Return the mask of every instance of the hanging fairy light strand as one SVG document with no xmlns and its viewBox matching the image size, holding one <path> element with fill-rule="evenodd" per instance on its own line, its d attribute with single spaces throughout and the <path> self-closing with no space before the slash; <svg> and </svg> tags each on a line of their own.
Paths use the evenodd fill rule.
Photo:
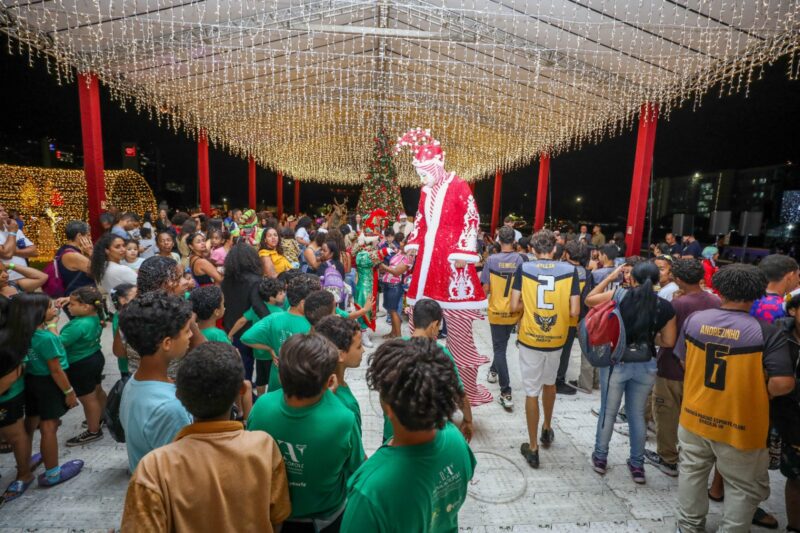
<svg viewBox="0 0 800 533">
<path fill-rule="evenodd" d="M 0 30 L 9 35 L 8 52 L 43 58 L 60 83 L 75 82 L 74 71 L 95 72 L 121 106 L 146 114 L 168 128 L 194 136 L 203 128 L 212 144 L 298 179 L 334 183 L 359 183 L 371 159 L 372 138 L 381 127 L 391 134 L 419 125 L 432 128 L 447 150 L 449 167 L 471 180 L 526 164 L 543 152 L 554 154 L 598 141 L 632 127 L 643 102 L 658 103 L 663 117 L 684 104 L 699 105 L 708 88 L 719 85 L 719 97 L 737 91 L 747 92 L 764 65 L 788 54 L 788 77 L 797 78 L 800 41 L 800 3 L 795 0 L 727 0 L 701 3 L 690 8 L 678 2 L 625 0 L 616 2 L 491 0 L 240 0 L 144 0 L 0 0 Z M 397 162 L 401 184 L 418 183 L 408 161 Z"/>
</svg>

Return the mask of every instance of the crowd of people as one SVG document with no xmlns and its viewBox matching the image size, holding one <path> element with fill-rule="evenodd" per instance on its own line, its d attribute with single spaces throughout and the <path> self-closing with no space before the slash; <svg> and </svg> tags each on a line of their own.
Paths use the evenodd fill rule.
<svg viewBox="0 0 800 533">
<path fill-rule="evenodd" d="M 91 454 L 90 444 L 104 438 L 104 425 L 119 422 L 112 435 L 125 442 L 131 476 L 122 519 L 122 530 L 225 530 L 238 527 L 288 531 L 454 531 L 477 462 L 468 446 L 474 431 L 473 409 L 484 402 L 473 367 L 438 340 L 448 336 L 448 309 L 433 299 L 406 298 L 417 270 L 416 244 L 407 246 L 420 221 L 402 213 L 392 222 L 381 209 L 342 221 L 334 212 L 317 219 L 235 209 L 213 217 L 199 213 L 103 213 L 103 234 L 93 241 L 88 223 L 70 220 L 52 263 L 40 270 L 27 265 L 38 249 L 22 232 L 23 223 L 0 206 L 0 435 L 3 451 L 14 452 L 18 474 L 2 496 L 4 503 L 23 496 L 35 479 L 42 488 L 61 484 L 81 474 L 82 460 L 59 461 L 58 429 L 66 411 L 81 405 L 85 429 L 65 442 Z M 515 409 L 508 359 L 518 356 L 528 436 L 518 449 L 531 468 L 539 468 L 556 437 L 557 396 L 600 391 L 592 468 L 604 476 L 616 421 L 626 420 L 630 445 L 627 467 L 634 484 L 646 483 L 645 463 L 679 480 L 677 517 L 680 532 L 704 532 L 709 499 L 724 502 L 723 531 L 748 531 L 751 524 L 777 528 L 776 519 L 758 505 L 769 496 L 768 469 L 779 469 L 786 478 L 787 531 L 800 531 L 800 397 L 795 386 L 800 342 L 800 284 L 797 261 L 785 255 L 769 255 L 757 265 L 719 265 L 719 250 L 686 235 L 681 242 L 671 233 L 645 257 L 627 252 L 621 232 L 607 239 L 600 226 L 543 230 L 524 237 L 509 217 L 494 235 L 478 233 L 476 254 L 492 341 L 492 360 L 485 380 L 500 387 L 498 401 L 507 412 Z M 347 382 L 348 369 L 361 367 L 364 349 L 373 349 L 379 301 L 390 329 L 367 361 L 367 385 L 378 393 L 384 413 L 382 448 L 365 456 L 360 405 Z M 109 326 L 121 379 L 121 397 L 114 403 L 102 384 L 106 360 L 99 339 Z M 606 334 L 616 319 L 618 336 L 606 345 L 591 342 L 598 323 Z M 576 338 L 583 352 L 576 380 L 566 379 Z M 607 345 L 615 354 L 609 364 L 597 363 Z M 648 432 L 655 433 L 655 450 L 645 447 Z M 40 451 L 32 451 L 34 432 L 40 433 Z"/>
</svg>

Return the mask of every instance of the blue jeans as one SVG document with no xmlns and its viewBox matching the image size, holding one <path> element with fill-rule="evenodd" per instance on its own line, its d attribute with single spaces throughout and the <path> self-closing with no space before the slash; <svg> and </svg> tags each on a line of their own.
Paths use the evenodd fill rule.
<svg viewBox="0 0 800 533">
<path fill-rule="evenodd" d="M 402 301 L 403 295 L 403 287 L 402 283 L 393 283 L 393 284 L 382 282 L 383 293 L 384 297 L 383 301 L 385 310 L 389 313 L 393 312 L 397 312 L 398 308 Z"/>
<path fill-rule="evenodd" d="M 510 384 L 509 374 L 507 360 L 507 351 L 509 338 L 514 328 L 514 324 L 508 325 L 490 324 L 493 352 L 493 359 L 490 371 L 498 373 L 501 394 L 511 394 L 512 390 Z"/>
<path fill-rule="evenodd" d="M 626 414 L 629 426 L 630 448 L 630 461 L 633 466 L 642 467 L 646 436 L 645 408 L 648 396 L 654 385 L 657 370 L 656 359 L 642 363 L 621 363 L 614 366 L 612 373 L 610 367 L 600 368 L 601 406 L 598 421 L 594 454 L 600 459 L 606 459 L 615 421 L 624 393 Z"/>
</svg>

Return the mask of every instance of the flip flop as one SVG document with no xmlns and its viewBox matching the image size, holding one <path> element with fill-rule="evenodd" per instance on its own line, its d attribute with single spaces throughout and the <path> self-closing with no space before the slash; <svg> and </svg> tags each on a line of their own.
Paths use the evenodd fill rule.
<svg viewBox="0 0 800 533">
<path fill-rule="evenodd" d="M 30 464 L 30 468 L 31 472 L 35 471 L 38 467 L 42 465 L 43 461 L 43 457 L 42 457 L 41 453 L 36 453 L 31 456 Z"/>
<path fill-rule="evenodd" d="M 8 454 L 13 452 L 13 447 L 10 443 L 6 442 L 2 442 L 1 444 L 0 442 L 0 454 Z"/>
<path fill-rule="evenodd" d="M 58 480 L 54 481 L 48 480 L 45 473 L 38 475 L 38 483 L 39 487 L 46 488 L 52 487 L 65 482 L 73 478 L 79 474 L 84 465 L 83 460 L 72 460 L 61 465 L 61 472 Z"/>
<path fill-rule="evenodd" d="M 764 521 L 764 519 L 772 516 L 764 510 L 762 508 L 758 507 L 755 512 L 752 520 L 752 524 L 764 528 L 773 530 L 778 529 L 779 525 L 777 520 L 773 517 L 774 522 L 770 522 Z"/>
<path fill-rule="evenodd" d="M 0 505 L 18 498 L 24 494 L 24 493 L 33 482 L 35 478 L 33 478 L 27 482 L 20 480 L 16 480 L 8 486 L 2 496 L 0 496 Z"/>
</svg>

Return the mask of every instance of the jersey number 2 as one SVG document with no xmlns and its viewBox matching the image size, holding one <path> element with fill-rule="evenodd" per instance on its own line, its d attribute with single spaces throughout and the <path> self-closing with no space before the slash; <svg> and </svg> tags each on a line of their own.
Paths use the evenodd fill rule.
<svg viewBox="0 0 800 533">
<path fill-rule="evenodd" d="M 553 310 L 554 304 L 545 302 L 545 292 L 553 292 L 555 288 L 555 280 L 554 276 L 542 276 L 538 276 L 537 295 L 537 308 L 544 310 Z"/>
</svg>

